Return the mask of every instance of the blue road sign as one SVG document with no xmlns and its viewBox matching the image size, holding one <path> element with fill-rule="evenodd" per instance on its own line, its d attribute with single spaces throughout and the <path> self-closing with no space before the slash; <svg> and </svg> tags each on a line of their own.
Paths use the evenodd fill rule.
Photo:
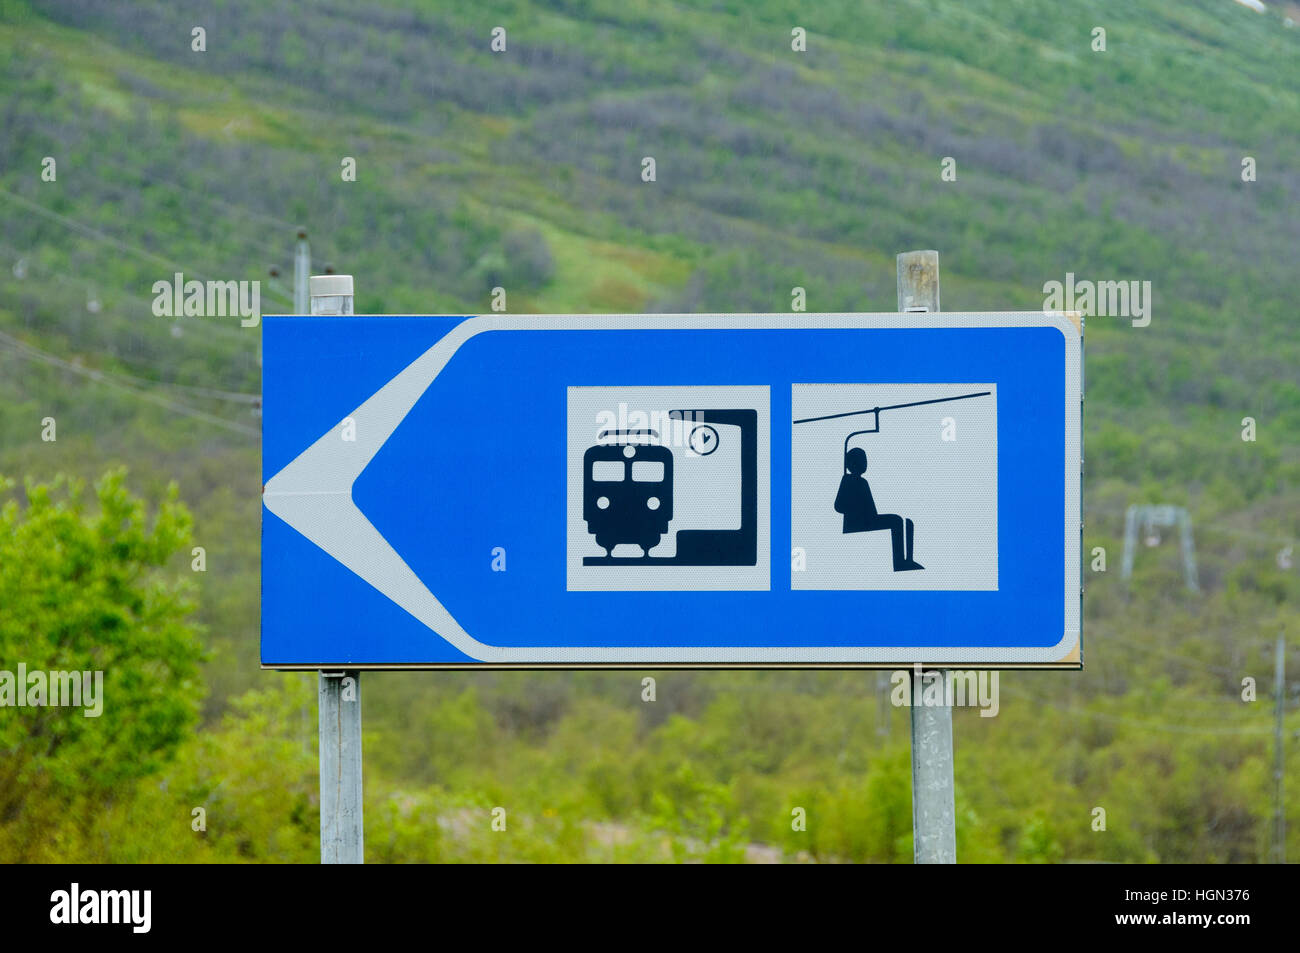
<svg viewBox="0 0 1300 953">
<path fill-rule="evenodd" d="M 897 667 L 915 662 L 954 667 L 1081 667 L 1081 461 L 1082 339 L 1074 322 L 1057 312 L 908 314 L 266 317 L 264 323 L 262 663 L 271 668 Z"/>
</svg>

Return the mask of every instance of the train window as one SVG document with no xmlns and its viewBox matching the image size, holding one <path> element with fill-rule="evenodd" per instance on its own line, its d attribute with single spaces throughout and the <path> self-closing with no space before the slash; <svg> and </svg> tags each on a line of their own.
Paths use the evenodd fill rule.
<svg viewBox="0 0 1300 953">
<path fill-rule="evenodd" d="M 632 480 L 639 482 L 663 482 L 665 471 L 663 461 L 633 461 L 632 466 Z"/>
<path fill-rule="evenodd" d="M 592 463 L 591 480 L 605 482 L 621 482 L 624 478 L 624 461 L 598 461 Z"/>
</svg>

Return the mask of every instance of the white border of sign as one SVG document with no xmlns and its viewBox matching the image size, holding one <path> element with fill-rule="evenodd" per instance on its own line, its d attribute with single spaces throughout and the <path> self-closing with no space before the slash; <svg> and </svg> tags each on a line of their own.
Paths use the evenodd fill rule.
<svg viewBox="0 0 1300 953">
<path fill-rule="evenodd" d="M 479 663 L 348 666 L 358 668 L 447 668 L 758 667 L 890 667 L 917 662 L 952 668 L 1023 666 L 1079 668 L 1082 663 L 1082 333 L 1062 312 L 937 312 L 931 313 L 826 314 L 562 315 L 482 315 L 465 319 L 347 416 L 355 423 L 356 441 L 340 441 L 336 424 L 267 482 L 262 493 L 266 508 L 459 650 Z M 655 330 L 690 329 L 705 330 L 975 328 L 985 327 L 1056 327 L 1065 338 L 1065 372 L 1064 633 L 1051 647 L 1024 647 L 680 646 L 552 647 L 488 645 L 468 634 L 352 501 L 352 485 L 459 348 L 476 335 L 495 330 L 536 331 L 596 329 Z M 327 663 L 266 666 L 278 669 L 316 669 Z"/>
</svg>

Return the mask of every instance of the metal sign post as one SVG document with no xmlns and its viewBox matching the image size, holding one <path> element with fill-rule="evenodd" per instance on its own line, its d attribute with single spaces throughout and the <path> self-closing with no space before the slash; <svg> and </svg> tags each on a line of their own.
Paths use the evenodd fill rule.
<svg viewBox="0 0 1300 953">
<path fill-rule="evenodd" d="M 320 816 L 321 864 L 359 864 L 364 862 L 360 671 L 349 670 L 338 672 L 321 671 L 318 676 Z M 310 315 L 350 315 L 353 310 L 353 282 L 347 274 L 310 277 Z M 295 279 L 295 304 L 300 313 L 305 309 L 300 297 L 308 292 L 305 240 L 299 246 Z"/>
<path fill-rule="evenodd" d="M 914 847 L 915 863 L 956 863 L 954 773 L 951 708 L 947 704 L 950 673 L 941 669 L 913 674 L 910 700 Z M 897 256 L 897 302 L 899 312 L 938 312 L 940 298 L 937 250 L 905 252 Z M 943 703 L 935 706 L 920 704 L 928 680 L 932 695 L 937 688 Z"/>
<path fill-rule="evenodd" d="M 1275 798 L 1275 841 L 1276 863 L 1286 864 L 1285 768 L 1284 763 L 1285 739 L 1284 726 L 1286 694 L 1285 663 L 1286 641 L 1284 633 L 1278 633 L 1275 650 L 1275 767 L 1274 771 L 1276 787 Z"/>
<path fill-rule="evenodd" d="M 297 240 L 295 248 L 294 269 L 294 298 L 295 314 L 308 314 L 310 297 L 309 282 L 311 267 L 311 254 L 306 231 L 300 229 L 297 233 Z"/>
<path fill-rule="evenodd" d="M 318 678 L 319 728 L 320 832 L 321 864 L 360 864 L 364 862 L 362 783 L 361 705 L 359 671 L 320 672 Z"/>
</svg>

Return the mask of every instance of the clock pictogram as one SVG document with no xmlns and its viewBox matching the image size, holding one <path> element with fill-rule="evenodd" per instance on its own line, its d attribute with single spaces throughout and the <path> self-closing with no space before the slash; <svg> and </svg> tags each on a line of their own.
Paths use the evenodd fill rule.
<svg viewBox="0 0 1300 953">
<path fill-rule="evenodd" d="M 699 456 L 706 456 L 712 453 L 717 449 L 719 438 L 716 429 L 708 425 L 700 425 L 693 429 L 689 438 L 690 449 Z"/>
</svg>

